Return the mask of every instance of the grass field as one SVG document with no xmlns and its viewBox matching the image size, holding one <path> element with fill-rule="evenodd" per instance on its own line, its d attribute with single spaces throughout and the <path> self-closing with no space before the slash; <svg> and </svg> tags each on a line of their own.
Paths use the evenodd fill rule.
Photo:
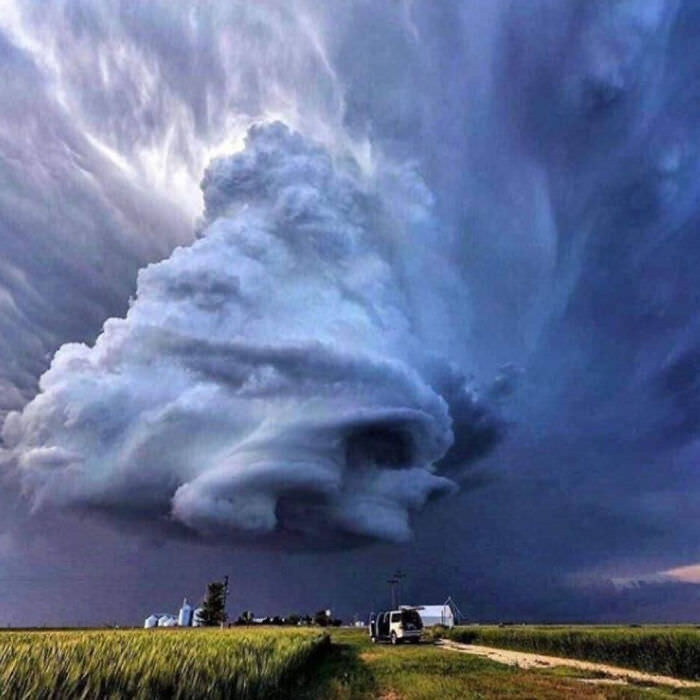
<svg viewBox="0 0 700 700">
<path fill-rule="evenodd" d="M 333 644 L 318 666 L 314 674 L 316 681 L 301 697 L 307 700 L 318 698 L 333 700 L 368 700 L 373 697 L 388 700 L 466 700 L 487 699 L 574 700 L 593 698 L 615 700 L 638 700 L 653 698 L 699 697 L 697 691 L 622 686 L 591 685 L 580 681 L 592 675 L 564 668 L 527 671 L 503 665 L 481 658 L 444 650 L 430 644 L 400 646 L 372 645 L 364 632 L 351 630 L 332 631 Z"/>
<path fill-rule="evenodd" d="M 52 699 L 75 698 L 224 698 L 251 699 L 296 697 L 301 676 L 326 650 L 329 638 L 314 630 L 204 630 L 162 630 L 11 632 L 0 632 L 0 698 Z"/>
<path fill-rule="evenodd" d="M 469 655 L 447 651 L 429 643 L 404 646 L 372 645 L 363 630 L 333 630 L 329 637 L 313 629 L 264 628 L 234 630 L 157 630 L 21 632 L 0 632 L 0 698 L 10 700 L 92 698 L 197 698 L 333 700 L 401 700 L 529 698 L 539 700 L 601 698 L 616 700 L 655 698 L 700 697 L 690 691 L 635 687 L 593 686 L 580 681 L 586 674 L 569 669 L 521 670 Z"/>
<path fill-rule="evenodd" d="M 695 680 L 700 680 L 700 629 L 691 626 L 675 627 L 659 626 L 637 627 L 573 626 L 467 626 L 455 628 L 444 633 L 446 637 L 462 642 L 602 662 L 645 671 Z"/>
</svg>

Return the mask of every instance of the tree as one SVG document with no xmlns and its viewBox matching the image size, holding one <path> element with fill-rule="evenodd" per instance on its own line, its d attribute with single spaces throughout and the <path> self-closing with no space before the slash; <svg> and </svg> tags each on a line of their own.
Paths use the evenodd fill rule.
<svg viewBox="0 0 700 700">
<path fill-rule="evenodd" d="M 248 625 L 253 623 L 254 618 L 254 614 L 251 610 L 243 611 L 236 622 L 236 624 L 241 625 Z"/>
<path fill-rule="evenodd" d="M 223 624 L 226 620 L 225 604 L 226 590 L 226 586 L 224 582 L 215 581 L 208 584 L 207 588 L 207 592 L 203 601 L 201 607 L 198 617 L 203 626 L 217 626 Z"/>
<path fill-rule="evenodd" d="M 315 624 L 320 626 L 327 627 L 330 621 L 330 616 L 328 615 L 328 611 L 324 610 L 320 610 L 315 613 L 313 620 Z"/>
<path fill-rule="evenodd" d="M 295 626 L 299 625 L 301 619 L 300 615 L 293 613 L 287 616 L 286 620 L 287 624 Z"/>
</svg>

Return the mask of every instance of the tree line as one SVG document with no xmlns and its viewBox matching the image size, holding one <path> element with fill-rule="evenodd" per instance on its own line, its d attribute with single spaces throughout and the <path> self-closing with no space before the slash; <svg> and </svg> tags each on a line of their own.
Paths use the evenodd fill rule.
<svg viewBox="0 0 700 700">
<path fill-rule="evenodd" d="M 326 610 L 319 610 L 314 615 L 293 613 L 286 616 L 271 616 L 256 618 L 252 611 L 245 611 L 237 618 L 233 624 L 238 625 L 247 625 L 260 624 L 267 625 L 308 626 L 315 625 L 324 627 L 333 626 L 339 626 L 343 623 L 341 619 L 332 617 Z"/>
<path fill-rule="evenodd" d="M 314 615 L 293 613 L 286 616 L 269 616 L 256 618 L 252 611 L 246 610 L 241 613 L 233 623 L 235 625 L 248 625 L 261 624 L 265 625 L 308 626 L 315 625 L 323 627 L 340 626 L 343 622 L 338 618 L 334 618 L 329 610 L 319 610 Z M 228 618 L 226 611 L 227 581 L 215 581 L 208 584 L 207 591 L 197 615 L 199 624 L 203 626 L 221 626 L 226 624 Z"/>
</svg>

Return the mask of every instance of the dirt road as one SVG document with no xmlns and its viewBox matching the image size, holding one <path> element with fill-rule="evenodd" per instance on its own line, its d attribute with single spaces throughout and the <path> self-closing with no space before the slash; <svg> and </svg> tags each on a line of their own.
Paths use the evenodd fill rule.
<svg viewBox="0 0 700 700">
<path fill-rule="evenodd" d="M 492 648 L 483 646 L 457 643 L 449 640 L 439 640 L 437 644 L 447 650 L 471 654 L 485 657 L 497 662 L 526 669 L 549 668 L 565 666 L 599 674 L 605 674 L 606 680 L 611 681 L 661 685 L 677 688 L 700 688 L 700 683 L 661 675 L 654 674 L 597 663 L 568 658 L 556 657 L 518 651 Z"/>
</svg>

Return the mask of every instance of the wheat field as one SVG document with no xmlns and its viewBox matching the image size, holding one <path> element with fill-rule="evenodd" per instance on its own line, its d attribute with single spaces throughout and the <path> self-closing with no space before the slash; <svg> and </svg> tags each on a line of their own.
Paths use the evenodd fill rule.
<svg viewBox="0 0 700 700">
<path fill-rule="evenodd" d="M 4 699 L 125 698 L 234 698 L 244 700 L 293 697 L 299 681 L 299 677 L 329 646 L 328 637 L 315 630 L 254 630 L 231 629 L 165 630 L 12 631 L 0 632 L 0 697 Z"/>
</svg>

